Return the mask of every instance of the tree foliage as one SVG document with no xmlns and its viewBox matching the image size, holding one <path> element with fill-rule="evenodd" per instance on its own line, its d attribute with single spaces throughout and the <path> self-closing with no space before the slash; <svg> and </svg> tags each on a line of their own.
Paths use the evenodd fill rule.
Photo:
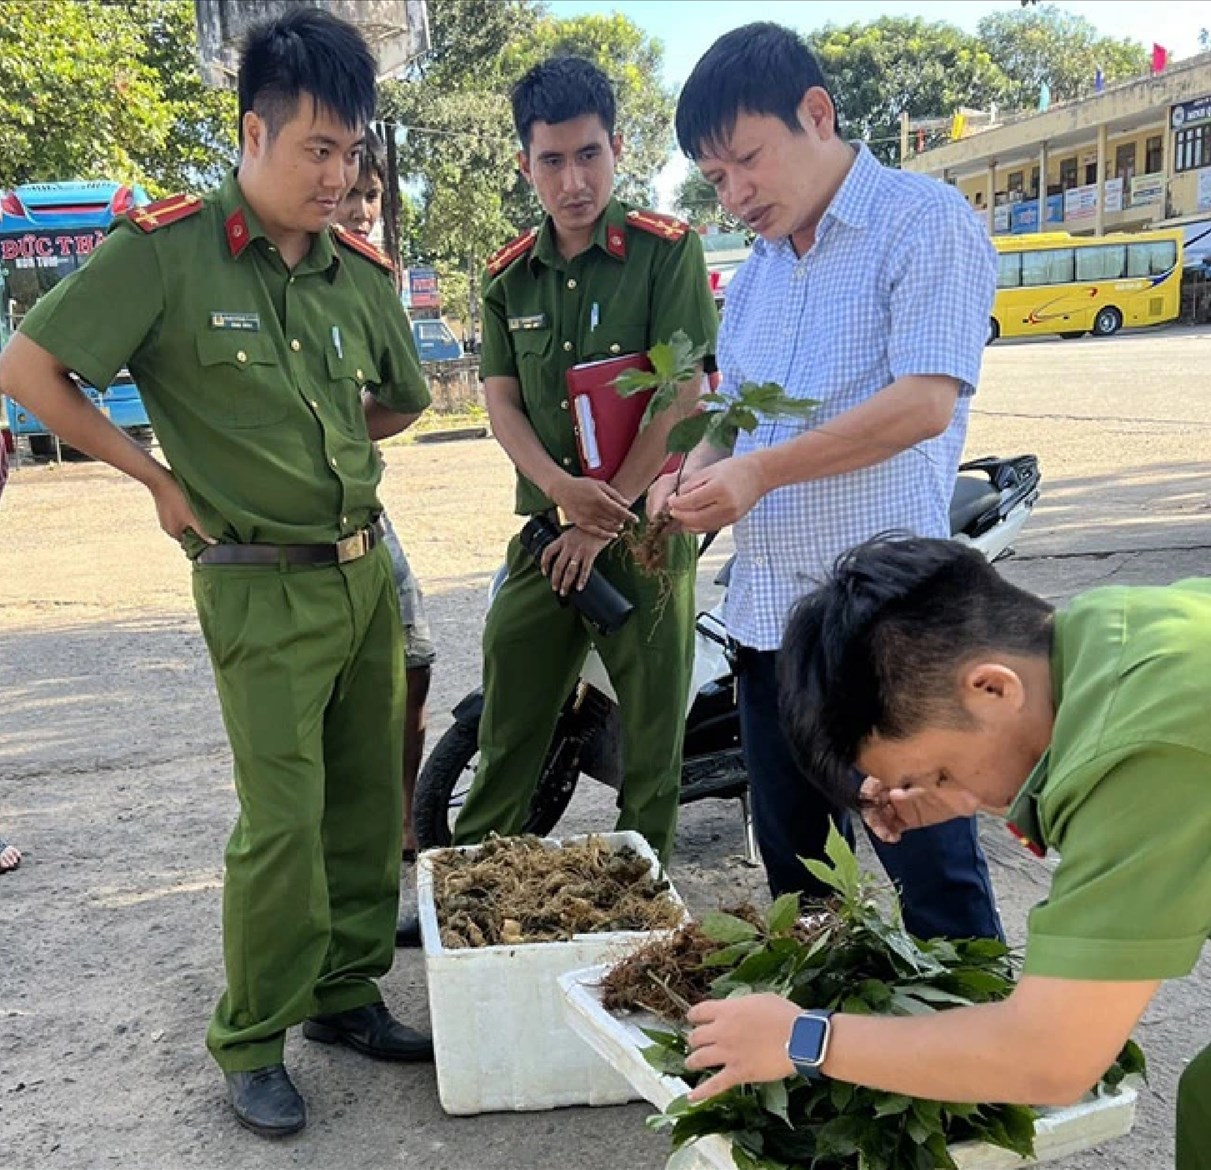
<svg viewBox="0 0 1211 1170">
<path fill-rule="evenodd" d="M 79 178 L 108 178 L 145 184 L 153 194 L 208 185 L 233 152 L 235 104 L 231 95 L 204 90 L 197 71 L 192 6 L 188 0 L 132 0 L 126 3 L 101 3 L 96 0 L 0 0 L 0 185 Z"/>
<path fill-rule="evenodd" d="M 877 157 L 888 163 L 899 162 L 900 114 L 906 112 L 916 116 L 948 113 L 962 106 L 986 108 L 992 103 L 1004 104 L 1011 91 L 1011 84 L 982 41 L 949 24 L 914 18 L 887 16 L 868 23 L 838 27 L 830 25 L 806 38 L 822 65 L 837 107 L 844 135 L 866 140 Z"/>
<path fill-rule="evenodd" d="M 1015 107 L 1034 108 L 1043 82 L 1047 82 L 1052 102 L 1074 99 L 1093 92 L 1096 72 L 1100 68 L 1107 83 L 1147 72 L 1149 62 L 1143 44 L 1102 36 L 1089 20 L 1050 5 L 997 12 L 982 18 L 978 25 L 978 37 L 1010 82 L 1007 98 Z"/>
<path fill-rule="evenodd" d="M 679 184 L 674 196 L 674 207 L 680 215 L 695 227 L 714 225 L 727 232 L 743 230 L 743 222 L 723 209 L 719 202 L 713 186 L 694 167 Z"/>
</svg>

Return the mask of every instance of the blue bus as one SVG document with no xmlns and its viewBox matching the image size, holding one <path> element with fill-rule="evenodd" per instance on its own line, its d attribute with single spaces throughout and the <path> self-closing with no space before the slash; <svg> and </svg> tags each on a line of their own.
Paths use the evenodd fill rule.
<svg viewBox="0 0 1211 1170">
<path fill-rule="evenodd" d="M 4 344 L 36 301 L 84 262 L 103 237 L 113 217 L 149 201 L 143 189 L 103 180 L 28 184 L 0 192 L 0 345 Z M 149 418 L 127 370 L 122 370 L 109 387 L 92 387 L 78 380 L 81 390 L 117 425 L 145 440 L 151 437 Z M 26 436 L 35 455 L 53 455 L 54 439 L 38 419 L 14 402 L 7 402 L 7 422 L 14 436 Z"/>
</svg>

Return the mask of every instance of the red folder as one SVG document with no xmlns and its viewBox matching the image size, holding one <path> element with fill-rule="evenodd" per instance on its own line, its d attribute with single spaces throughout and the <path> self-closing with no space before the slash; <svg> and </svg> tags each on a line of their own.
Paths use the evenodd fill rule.
<svg viewBox="0 0 1211 1170">
<path fill-rule="evenodd" d="M 622 464 L 639 432 L 641 420 L 654 391 L 643 391 L 624 398 L 612 383 L 623 371 L 630 369 L 652 370 L 647 355 L 640 353 L 580 364 L 568 369 L 566 376 L 569 408 L 577 441 L 581 469 L 584 475 L 603 481 L 611 480 Z M 672 456 L 661 470 L 661 474 L 677 470 L 681 456 Z"/>
</svg>

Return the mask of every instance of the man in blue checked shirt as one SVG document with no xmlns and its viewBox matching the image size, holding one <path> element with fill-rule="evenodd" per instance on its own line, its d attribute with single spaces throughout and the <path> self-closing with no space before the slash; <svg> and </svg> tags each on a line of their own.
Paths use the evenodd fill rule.
<svg viewBox="0 0 1211 1170">
<path fill-rule="evenodd" d="M 842 552 L 889 529 L 945 538 L 949 533 L 948 510 L 985 342 L 995 287 L 995 254 L 982 226 L 956 191 L 931 179 L 883 167 L 865 147 L 841 138 L 833 100 L 818 64 L 794 32 L 758 22 L 727 33 L 700 59 L 681 93 L 675 122 L 679 143 L 714 187 L 722 205 L 757 234 L 752 255 L 730 283 L 717 352 L 724 395 L 746 381 L 777 383 L 791 394 L 821 403 L 809 420 L 764 422 L 727 452 L 705 445 L 691 455 L 678 492 L 672 476 L 657 481 L 648 496 L 652 514 L 667 504 L 677 522 L 697 533 L 734 525 L 737 559 L 727 598 L 727 624 L 741 650 L 740 713 L 758 837 L 772 892 L 825 893 L 797 858 L 822 856 L 830 815 L 846 822 L 803 776 L 779 721 L 776 675 L 778 649 L 791 605 L 820 580 Z M 1000 936 L 1000 926 L 974 820 L 961 820 L 908 836 L 897 846 L 873 842 L 888 873 L 901 887 L 907 927 L 919 936 Z"/>
</svg>

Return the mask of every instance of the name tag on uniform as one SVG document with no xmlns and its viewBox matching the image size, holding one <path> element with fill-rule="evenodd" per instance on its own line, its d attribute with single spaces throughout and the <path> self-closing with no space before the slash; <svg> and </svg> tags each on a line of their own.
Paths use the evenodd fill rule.
<svg viewBox="0 0 1211 1170">
<path fill-rule="evenodd" d="M 510 332 L 535 330 L 547 327 L 547 316 L 544 312 L 532 315 L 512 317 L 508 318 L 508 327 Z"/>
<path fill-rule="evenodd" d="M 258 332 L 260 328 L 259 313 L 250 313 L 211 311 L 209 318 L 210 329 L 216 330 Z"/>
</svg>

